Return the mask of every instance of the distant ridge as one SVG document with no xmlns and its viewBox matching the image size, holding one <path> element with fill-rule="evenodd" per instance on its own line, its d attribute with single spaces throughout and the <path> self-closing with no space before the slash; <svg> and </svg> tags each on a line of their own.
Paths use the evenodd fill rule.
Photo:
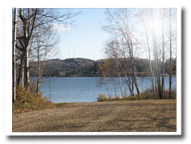
<svg viewBox="0 0 191 144">
<path fill-rule="evenodd" d="M 63 77 L 74 76 L 100 76 L 97 71 L 98 67 L 98 64 L 104 62 L 104 59 L 97 60 L 93 60 L 85 58 L 71 58 L 63 59 L 63 60 L 56 58 L 58 59 L 50 59 L 45 61 L 41 61 L 41 64 L 45 63 L 44 68 L 42 64 L 41 67 L 43 70 L 43 75 L 41 75 L 45 77 L 50 76 L 59 76 Z M 149 75 L 149 61 L 148 59 L 136 58 L 134 60 L 135 67 L 135 71 L 136 71 L 138 75 L 145 75 L 145 74 Z M 29 72 L 30 72 L 30 76 L 34 77 L 38 75 L 38 69 L 36 60 L 29 63 L 30 67 Z M 168 58 L 165 63 L 165 72 L 168 73 L 169 62 Z M 130 67 L 130 59 L 126 59 L 125 61 L 126 61 L 125 65 L 127 68 Z M 174 68 L 174 71 L 176 71 L 176 58 L 172 60 L 175 62 Z M 153 70 L 155 70 L 155 61 L 150 62 L 152 63 Z M 131 71 L 128 71 L 128 73 L 131 73 Z"/>
</svg>

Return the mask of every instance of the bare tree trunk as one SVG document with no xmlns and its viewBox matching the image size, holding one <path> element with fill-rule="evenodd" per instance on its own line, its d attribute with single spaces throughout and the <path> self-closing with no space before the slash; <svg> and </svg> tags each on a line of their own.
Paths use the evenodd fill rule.
<svg viewBox="0 0 191 144">
<path fill-rule="evenodd" d="M 38 73 L 37 84 L 36 93 L 40 92 L 39 91 L 40 82 L 41 76 L 40 62 L 39 49 L 39 45 L 37 49 L 38 65 Z"/>
<path fill-rule="evenodd" d="M 116 97 L 116 89 L 114 77 L 112 77 L 113 82 L 114 86 L 115 94 L 115 99 Z"/>
<path fill-rule="evenodd" d="M 132 56 L 131 58 L 132 70 L 132 74 L 135 85 L 137 92 L 138 96 L 139 95 L 141 94 L 139 88 L 137 80 L 137 77 L 135 73 L 134 64 Z"/>
<path fill-rule="evenodd" d="M 28 45 L 29 39 L 28 41 L 29 37 L 28 38 L 29 34 L 27 30 L 27 20 L 24 16 L 22 7 L 20 10 L 20 18 L 22 19 L 23 23 L 24 40 L 24 43 L 25 47 L 24 45 L 25 50 L 24 55 L 25 53 L 24 60 L 24 86 L 29 92 L 29 63 L 28 59 L 29 61 L 28 52 Z"/>
<path fill-rule="evenodd" d="M 161 98 L 163 98 L 162 87 L 161 88 L 161 84 L 160 80 L 161 82 L 160 77 L 160 65 L 161 61 L 158 59 L 157 58 L 158 63 L 157 61 L 158 65 L 158 82 L 159 96 Z"/>
<path fill-rule="evenodd" d="M 23 73 L 23 57 L 21 55 L 20 60 L 20 64 L 18 72 L 17 85 L 20 85 L 20 80 L 22 82 L 22 77 L 24 76 Z M 23 84 L 24 83 L 22 83 L 22 84 Z M 23 85 L 22 86 L 23 88 Z"/>
<path fill-rule="evenodd" d="M 162 94 L 161 96 L 162 93 L 161 92 L 160 77 L 160 68 L 158 56 L 158 52 L 156 42 L 156 37 L 154 27 L 154 20 L 153 13 L 153 9 L 151 9 L 151 12 L 153 24 L 153 38 L 154 52 L 155 59 L 156 71 L 157 80 L 158 90 L 159 97 L 162 98 Z"/>
<path fill-rule="evenodd" d="M 13 66 L 12 71 L 13 74 L 12 75 L 13 86 L 12 84 L 12 102 L 13 104 L 16 99 L 16 70 L 15 55 L 16 41 L 16 34 L 17 20 L 17 8 L 15 8 L 14 11 L 14 23 L 13 38 L 13 44 L 12 57 L 13 61 L 12 59 L 12 68 Z"/>
<path fill-rule="evenodd" d="M 163 51 L 163 56 L 162 69 L 162 94 L 164 89 L 165 89 L 164 86 L 164 80 L 165 66 L 165 61 L 164 63 L 165 57 L 165 49 L 164 36 L 164 8 L 162 11 L 162 37 Z"/>
<path fill-rule="evenodd" d="M 25 56 L 24 69 L 24 86 L 29 92 L 29 64 L 28 51 L 28 46 L 26 49 L 26 54 L 25 52 L 26 55 Z"/>
<path fill-rule="evenodd" d="M 23 88 L 24 86 L 24 68 L 22 64 L 22 71 L 21 84 Z"/>
<path fill-rule="evenodd" d="M 117 63 L 117 68 L 119 80 L 120 87 L 122 99 L 124 97 L 123 92 L 122 86 L 121 83 L 121 79 L 119 69 L 118 65 Z"/>
<path fill-rule="evenodd" d="M 149 54 L 149 66 L 151 74 L 152 80 L 153 94 L 153 95 L 156 99 L 156 93 L 154 81 L 153 73 L 152 69 L 151 60 L 150 48 L 148 40 L 148 33 L 147 36 L 147 41 Z"/>
<path fill-rule="evenodd" d="M 137 92 L 138 96 L 139 95 L 141 94 L 139 88 L 137 80 L 137 77 L 135 73 L 134 59 L 133 52 L 133 50 L 132 39 L 131 42 L 129 45 L 130 49 L 129 47 L 129 53 L 131 61 L 132 69 L 132 75 L 133 79 L 132 80 L 134 81 Z"/>
<path fill-rule="evenodd" d="M 39 93 L 40 82 L 41 78 L 41 74 L 40 61 L 40 52 L 39 39 L 38 40 L 39 37 L 37 32 L 37 52 L 38 66 L 38 75 L 37 82 L 36 93 Z"/>
<path fill-rule="evenodd" d="M 144 18 L 140 16 L 141 19 L 143 23 L 145 31 L 146 31 L 147 44 L 148 48 L 149 58 L 149 67 L 152 79 L 153 95 L 156 99 L 156 93 L 154 81 L 152 68 L 151 61 L 150 47 L 149 42 L 149 38 L 147 30 L 145 23 L 145 22 Z M 140 14 L 142 14 L 141 12 Z"/>
<path fill-rule="evenodd" d="M 127 76 L 124 69 L 121 65 L 119 60 L 118 58 L 119 64 L 125 76 L 126 81 L 129 89 L 131 93 L 131 95 L 134 95 L 134 92 L 131 87 L 130 80 L 128 80 Z"/>
<path fill-rule="evenodd" d="M 110 95 L 109 90 L 107 86 L 107 83 L 105 79 L 105 75 L 103 73 L 104 83 L 108 92 L 108 95 L 110 99 Z"/>
<path fill-rule="evenodd" d="M 134 92 L 131 88 L 131 86 L 129 82 L 130 80 L 129 81 L 127 77 L 125 73 L 125 78 L 129 89 L 131 93 L 131 95 L 135 96 L 134 95 Z"/>
<path fill-rule="evenodd" d="M 172 94 L 171 96 L 171 91 L 172 77 L 172 47 L 171 40 L 172 42 L 172 38 L 171 34 L 172 36 L 171 31 L 171 7 L 169 10 L 170 16 L 169 21 L 170 19 L 170 26 L 169 24 L 170 32 L 170 67 L 169 80 L 169 96 L 171 99 Z"/>
<path fill-rule="evenodd" d="M 50 98 L 50 102 L 51 100 L 51 85 L 50 74 L 49 77 L 49 86 Z"/>
<path fill-rule="evenodd" d="M 132 75 L 131 79 L 132 77 L 132 91 L 134 91 L 134 80 Z"/>
<path fill-rule="evenodd" d="M 133 92 L 134 90 L 134 78 L 133 73 L 134 69 L 133 68 L 134 68 L 132 64 L 132 90 Z M 131 41 L 132 54 L 132 59 L 134 57 L 133 54 L 134 53 L 133 50 L 132 42 Z M 138 92 L 138 91 L 137 90 L 137 92 Z M 139 95 L 139 94 L 138 93 L 138 95 Z"/>
</svg>

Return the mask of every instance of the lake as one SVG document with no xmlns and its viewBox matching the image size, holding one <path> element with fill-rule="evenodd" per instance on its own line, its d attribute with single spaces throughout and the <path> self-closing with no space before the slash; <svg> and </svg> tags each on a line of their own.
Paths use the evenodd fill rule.
<svg viewBox="0 0 191 144">
<path fill-rule="evenodd" d="M 92 102 L 97 101 L 98 94 L 102 93 L 108 96 L 107 90 L 104 84 L 103 85 L 103 81 L 104 80 L 99 77 L 48 77 L 44 77 L 41 79 L 40 90 L 42 93 L 43 91 L 43 96 L 45 96 L 49 98 L 51 97 L 51 102 L 55 103 L 66 102 Z M 141 93 L 142 92 L 148 88 L 152 87 L 151 77 L 137 77 L 138 82 Z M 111 81 L 111 78 L 107 77 L 106 80 L 108 81 L 107 83 L 110 93 L 111 96 L 115 96 L 115 92 L 114 88 L 113 81 Z M 114 79 L 116 87 L 116 95 L 121 97 L 121 93 L 119 85 L 119 80 L 116 76 Z M 129 94 L 127 86 L 125 83 L 125 78 L 122 77 L 122 81 L 123 91 L 124 95 L 128 96 Z M 176 77 L 172 77 L 172 89 L 176 89 Z M 169 90 L 168 89 L 169 85 L 169 77 L 165 77 L 165 89 Z M 32 81 L 36 78 L 31 78 L 31 82 Z"/>
</svg>

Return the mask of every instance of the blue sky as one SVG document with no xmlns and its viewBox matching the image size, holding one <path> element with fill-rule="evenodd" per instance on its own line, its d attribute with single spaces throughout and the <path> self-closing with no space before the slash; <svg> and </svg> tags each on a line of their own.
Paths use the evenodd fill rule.
<svg viewBox="0 0 191 144">
<path fill-rule="evenodd" d="M 64 59 L 69 58 L 87 58 L 91 59 L 96 60 L 103 58 L 103 52 L 101 51 L 104 47 L 104 42 L 109 39 L 109 34 L 102 30 L 101 27 L 101 23 L 103 23 L 105 19 L 106 18 L 104 13 L 105 9 L 103 8 L 84 8 L 80 9 L 72 9 L 73 12 L 81 10 L 81 14 L 80 14 L 74 18 L 75 22 L 74 25 L 76 25 L 70 29 L 72 30 L 64 31 L 58 31 L 60 35 L 60 41 L 61 41 L 58 46 L 59 50 L 59 52 L 54 58 Z"/>
<path fill-rule="evenodd" d="M 58 54 L 52 58 L 66 59 L 67 58 L 86 58 L 90 59 L 97 60 L 105 58 L 102 50 L 104 47 L 105 42 L 110 39 L 110 34 L 102 30 L 102 26 L 104 23 L 105 18 L 106 20 L 106 15 L 104 14 L 105 8 L 74 8 L 73 7 L 72 12 L 76 12 L 81 11 L 81 13 L 72 19 L 76 20 L 75 21 L 74 26 L 68 28 L 64 28 L 68 30 L 61 30 L 61 29 L 57 31 L 59 33 L 60 37 L 60 42 L 57 46 L 59 50 Z M 148 54 L 146 50 L 144 49 L 139 50 L 141 51 L 136 52 L 136 56 L 144 58 L 148 58 Z M 62 9 L 59 11 L 67 11 L 67 9 Z M 59 24 L 55 26 L 59 27 Z"/>
</svg>

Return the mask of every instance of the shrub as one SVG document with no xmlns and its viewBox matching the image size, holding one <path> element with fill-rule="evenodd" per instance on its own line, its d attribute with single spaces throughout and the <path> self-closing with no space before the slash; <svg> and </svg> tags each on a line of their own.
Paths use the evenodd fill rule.
<svg viewBox="0 0 191 144">
<path fill-rule="evenodd" d="M 127 97 L 127 100 L 136 100 L 136 97 L 134 96 L 131 96 Z"/>
<path fill-rule="evenodd" d="M 98 94 L 98 99 L 97 97 L 98 102 L 100 102 L 110 100 L 103 94 Z"/>
<path fill-rule="evenodd" d="M 169 98 L 169 91 L 167 90 L 163 90 L 163 99 L 165 99 Z"/>
<path fill-rule="evenodd" d="M 176 89 L 172 89 L 171 94 L 172 92 L 172 98 L 176 98 Z"/>
<path fill-rule="evenodd" d="M 30 92 L 28 92 L 26 88 L 18 86 L 17 85 L 16 94 L 16 100 L 13 104 L 12 109 L 13 109 L 13 113 L 21 113 L 23 111 L 28 111 L 41 109 L 48 108 L 52 108 L 56 106 L 53 104 L 49 101 L 48 101 L 46 97 L 42 97 L 43 95 L 43 93 L 34 93 L 34 94 Z"/>
</svg>

